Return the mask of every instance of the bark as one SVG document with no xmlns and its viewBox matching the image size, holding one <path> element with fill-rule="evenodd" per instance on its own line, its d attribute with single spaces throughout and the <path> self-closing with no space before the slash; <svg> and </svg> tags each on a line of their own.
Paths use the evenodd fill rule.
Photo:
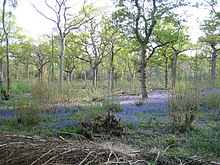
<svg viewBox="0 0 220 165">
<path fill-rule="evenodd" d="M 110 65 L 109 80 L 110 84 L 109 84 L 112 92 L 114 89 L 114 85 L 115 87 L 114 82 L 114 71 L 115 69 L 113 64 L 114 58 L 114 50 L 111 50 L 110 59 Z"/>
<path fill-rule="evenodd" d="M 51 70 L 52 68 L 51 76 L 51 80 L 53 83 L 54 77 L 54 37 L 52 32 L 52 51 L 51 64 Z"/>
<path fill-rule="evenodd" d="M 93 85 L 95 88 L 98 84 L 98 66 L 92 68 L 93 70 Z"/>
<path fill-rule="evenodd" d="M 3 71 L 3 68 L 2 63 L 3 65 L 2 60 L 2 58 L 0 58 L 0 91 L 2 91 L 3 87 L 3 73 L 2 75 Z"/>
<path fill-rule="evenodd" d="M 176 73 L 177 75 L 176 70 L 177 72 L 177 67 L 178 53 L 176 52 L 174 52 L 174 58 L 172 60 L 172 89 L 175 89 L 176 85 Z"/>
<path fill-rule="evenodd" d="M 16 80 L 19 80 L 19 63 L 17 63 L 15 64 L 16 76 Z"/>
<path fill-rule="evenodd" d="M 10 69 L 9 54 L 9 38 L 8 33 L 6 29 L 5 22 L 5 14 L 6 0 L 4 0 L 3 3 L 2 21 L 4 34 L 5 34 L 6 42 L 6 71 L 7 71 L 6 75 L 7 85 L 7 89 L 5 98 L 6 100 L 10 100 L 10 89 L 11 91 L 10 87 L 11 89 L 10 85 L 11 81 L 10 83 Z"/>
<path fill-rule="evenodd" d="M 212 87 L 214 87 L 216 79 L 216 68 L 217 54 L 217 48 L 216 50 L 215 46 L 211 45 L 213 52 L 212 51 L 211 64 L 211 83 Z"/>
<path fill-rule="evenodd" d="M 65 38 L 64 37 L 60 37 L 62 38 L 61 41 L 61 46 L 60 61 L 60 89 L 62 93 L 63 91 L 63 60 L 65 49 Z"/>
<path fill-rule="evenodd" d="M 165 57 L 165 89 L 168 89 L 168 59 L 169 58 Z"/>
<path fill-rule="evenodd" d="M 42 68 L 38 68 L 38 75 L 39 73 L 38 78 L 38 82 L 41 83 L 42 83 L 44 78 L 42 77 L 44 77 L 43 74 L 43 68 L 41 67 Z"/>
<path fill-rule="evenodd" d="M 72 83 L 72 75 L 73 71 L 72 70 L 69 74 L 69 82 Z"/>
<path fill-rule="evenodd" d="M 148 98 L 148 93 L 146 87 L 146 71 L 145 73 L 146 65 L 146 44 L 142 44 L 141 56 L 140 69 L 141 80 L 140 78 L 141 85 L 141 90 L 142 98 Z"/>
</svg>

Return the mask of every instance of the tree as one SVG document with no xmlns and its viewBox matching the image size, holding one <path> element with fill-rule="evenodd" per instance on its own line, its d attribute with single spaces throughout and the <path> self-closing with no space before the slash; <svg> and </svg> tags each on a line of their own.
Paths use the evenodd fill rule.
<svg viewBox="0 0 220 165">
<path fill-rule="evenodd" d="M 171 2 L 173 1 L 169 1 L 147 0 L 149 1 L 141 0 L 115 0 L 115 2 L 116 6 L 120 8 L 115 12 L 113 16 L 116 21 L 123 30 L 125 32 L 127 31 L 129 36 L 131 37 L 135 37 L 139 43 L 140 45 L 141 52 L 139 66 L 140 64 L 140 72 L 141 90 L 142 98 L 146 98 L 148 97 L 148 93 L 146 89 L 146 74 L 145 72 L 147 61 L 154 53 L 155 49 L 151 50 L 148 56 L 146 55 L 147 51 L 146 49 L 149 48 L 149 44 L 151 43 L 151 38 L 153 31 L 159 20 L 163 19 L 162 18 L 171 14 L 171 9 L 175 8 L 176 7 L 181 4 L 175 4 Z"/>
<path fill-rule="evenodd" d="M 120 32 L 118 28 L 114 27 L 110 21 L 108 19 L 105 23 L 108 28 L 109 32 L 113 34 L 109 41 L 108 52 L 109 50 L 109 80 L 109 84 L 111 91 L 113 91 L 115 87 L 115 68 L 114 63 L 115 55 L 121 50 L 121 46 L 124 41 L 125 37 Z"/>
<path fill-rule="evenodd" d="M 75 68 L 76 70 L 77 66 L 78 59 L 77 59 L 75 54 L 78 53 L 76 49 L 78 48 L 73 49 L 75 48 L 73 48 L 71 49 L 73 51 L 70 51 L 70 49 L 67 49 L 66 50 L 66 56 L 64 58 L 64 72 L 68 73 L 67 74 L 66 79 L 68 80 L 66 81 L 71 83 L 72 81 L 72 79 L 73 75 L 72 75 Z"/>
<path fill-rule="evenodd" d="M 7 26 L 6 23 L 6 15 L 5 17 L 6 13 L 6 3 L 9 2 L 11 6 L 15 8 L 17 4 L 17 1 L 15 0 L 3 0 L 2 15 L 2 20 L 3 32 L 5 36 L 6 44 L 6 56 L 7 72 L 7 88 L 6 92 L 4 92 L 5 94 L 4 99 L 9 100 L 10 98 L 10 80 L 11 82 L 10 77 L 10 70 L 9 53 L 10 53 L 9 50 L 9 40 L 10 26 Z M 2 83 L 1 86 L 2 88 Z M 2 76 L 1 74 L 0 76 Z"/>
<path fill-rule="evenodd" d="M 97 86 L 98 80 L 98 72 L 99 66 L 102 62 L 104 58 L 105 58 L 109 55 L 108 48 L 109 45 L 112 40 L 113 36 L 115 36 L 117 32 L 109 28 L 105 23 L 106 21 L 103 17 L 100 21 L 100 19 L 90 19 L 90 21 L 82 26 L 80 30 L 81 34 L 77 36 L 73 34 L 74 35 L 71 35 L 72 38 L 70 40 L 66 45 L 73 53 L 75 51 L 72 49 L 73 45 L 78 44 L 79 48 L 82 53 L 81 55 L 75 54 L 78 59 L 83 61 L 89 64 L 91 69 L 92 69 L 93 75 L 93 86 Z M 90 13 L 93 14 L 95 13 Z"/>
<path fill-rule="evenodd" d="M 51 54 L 50 49 L 50 44 L 48 42 L 42 41 L 38 44 L 33 46 L 34 47 L 34 51 L 30 54 L 33 61 L 33 63 L 36 67 L 38 71 L 38 82 L 41 83 L 44 81 L 44 68 L 47 63 L 49 63 L 51 58 L 50 59 Z"/>
<path fill-rule="evenodd" d="M 153 33 L 154 36 L 158 36 L 155 38 L 155 42 L 159 45 L 163 45 L 157 52 L 158 56 L 160 56 L 156 58 L 163 59 L 164 59 L 165 66 L 165 78 L 164 76 L 165 87 L 167 90 L 168 86 L 168 74 L 169 64 L 169 60 L 172 56 L 172 52 L 171 47 L 172 45 L 178 42 L 178 38 L 180 31 L 181 27 L 180 26 L 180 21 L 176 18 L 173 16 L 168 16 L 170 17 L 166 17 L 157 24 Z M 169 44 L 164 44 L 167 43 Z"/>
<path fill-rule="evenodd" d="M 25 37 L 24 35 L 24 38 L 20 38 L 18 43 L 14 44 L 13 45 L 13 56 L 15 59 L 15 60 L 19 61 L 19 63 L 23 64 L 25 69 L 25 74 L 26 80 L 28 83 L 30 79 L 29 76 L 30 65 L 34 62 L 32 62 L 31 54 L 33 53 L 34 49 L 34 40 L 31 38 Z"/>
<path fill-rule="evenodd" d="M 211 56 L 211 83 L 213 87 L 215 85 L 216 77 L 216 63 L 218 55 L 219 50 L 220 52 L 220 46 L 219 48 L 220 42 L 220 34 L 219 30 L 220 24 L 219 17 L 218 17 L 215 15 L 211 15 L 209 19 L 205 20 L 203 24 L 202 23 L 201 28 L 205 34 L 205 36 L 199 38 L 200 43 L 207 45 L 211 48 L 210 52 Z"/>
<path fill-rule="evenodd" d="M 56 0 L 55 3 L 49 4 L 47 0 L 44 1 L 46 6 L 54 15 L 50 16 L 52 15 L 49 16 L 45 14 L 41 11 L 33 4 L 33 6 L 38 12 L 39 13 L 47 19 L 55 23 L 58 30 L 59 36 L 60 37 L 61 49 L 59 58 L 60 62 L 59 61 L 60 67 L 60 80 L 59 78 L 60 84 L 60 88 L 62 92 L 63 90 L 63 60 L 65 53 L 65 41 L 68 34 L 72 31 L 76 30 L 86 22 L 88 22 L 87 13 L 90 8 L 85 7 L 85 4 L 86 0 L 84 0 L 84 3 L 81 11 L 77 13 L 73 13 L 74 9 L 71 6 L 70 0 Z"/>
</svg>

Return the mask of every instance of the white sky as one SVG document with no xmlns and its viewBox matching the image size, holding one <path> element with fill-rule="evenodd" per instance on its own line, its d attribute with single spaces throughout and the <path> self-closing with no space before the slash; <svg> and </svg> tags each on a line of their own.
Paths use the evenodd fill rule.
<svg viewBox="0 0 220 165">
<path fill-rule="evenodd" d="M 18 0 L 18 5 L 14 12 L 14 14 L 16 17 L 16 21 L 18 25 L 18 26 L 22 27 L 25 32 L 26 33 L 32 37 L 36 38 L 37 37 L 44 34 L 51 34 L 52 32 L 52 28 L 56 26 L 55 23 L 54 23 L 49 20 L 48 20 L 41 15 L 35 10 L 33 6 L 31 6 L 31 2 L 34 2 L 35 5 L 41 7 L 45 5 L 44 2 L 44 0 Z M 93 3 L 98 6 L 103 6 L 109 3 L 108 0 L 86 0 L 90 3 Z M 82 0 L 78 0 L 82 2 L 84 1 Z M 45 13 L 45 11 L 43 11 L 41 12 Z"/>
<path fill-rule="evenodd" d="M 30 1 L 30 0 L 19 0 L 18 2 L 18 6 L 15 10 L 14 13 L 16 16 L 18 25 L 22 27 L 27 34 L 35 38 L 43 34 L 51 34 L 52 32 L 52 28 L 56 26 L 55 25 L 54 23 L 48 20 L 41 15 L 31 6 Z M 199 9 L 194 9 L 188 12 L 188 14 L 192 15 L 187 19 L 187 23 L 190 27 L 189 32 L 193 42 L 196 42 L 198 37 L 202 35 L 202 33 L 199 29 L 199 25 L 197 21 L 197 19 L 200 21 L 206 17 L 208 13 L 207 11 Z M 90 2 L 92 2 L 96 5 L 103 5 L 110 2 L 107 0 L 90 0 Z M 32 0 L 38 3 L 38 5 L 43 4 L 42 7 L 44 4 L 44 0 Z"/>
</svg>

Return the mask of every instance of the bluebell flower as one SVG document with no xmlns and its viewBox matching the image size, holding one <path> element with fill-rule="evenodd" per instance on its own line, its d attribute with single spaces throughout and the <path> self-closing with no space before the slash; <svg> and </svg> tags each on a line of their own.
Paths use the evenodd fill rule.
<svg viewBox="0 0 220 165">
<path fill-rule="evenodd" d="M 15 117 L 15 112 L 11 110 L 0 110 L 0 118 L 3 118 L 1 119 L 6 118 L 11 119 Z"/>
<path fill-rule="evenodd" d="M 76 124 L 72 119 L 69 123 L 71 127 L 76 128 Z"/>
</svg>

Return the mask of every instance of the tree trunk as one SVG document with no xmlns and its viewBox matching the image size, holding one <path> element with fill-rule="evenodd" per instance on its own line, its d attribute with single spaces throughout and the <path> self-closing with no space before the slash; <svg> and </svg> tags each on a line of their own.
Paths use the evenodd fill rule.
<svg viewBox="0 0 220 165">
<path fill-rule="evenodd" d="M 95 72 L 95 68 L 92 68 L 93 74 L 93 87 L 95 87 L 95 78 L 96 80 L 95 75 L 96 75 Z"/>
<path fill-rule="evenodd" d="M 215 86 L 216 74 L 216 63 L 217 55 L 217 51 L 215 47 L 216 46 L 211 46 L 213 51 L 211 61 L 211 84 L 213 88 Z"/>
<path fill-rule="evenodd" d="M 38 68 L 38 83 L 42 83 L 42 72 L 41 68 Z"/>
<path fill-rule="evenodd" d="M 5 8 L 7 0 L 4 0 L 3 3 L 2 21 L 4 34 L 5 34 L 6 42 L 6 66 L 7 74 L 6 72 L 7 78 L 6 77 L 7 83 L 7 90 L 5 96 L 5 100 L 10 100 L 10 69 L 9 54 L 9 38 L 8 33 L 6 29 L 5 22 Z"/>
<path fill-rule="evenodd" d="M 165 57 L 165 89 L 168 89 L 168 59 L 169 58 Z"/>
<path fill-rule="evenodd" d="M 28 83 L 29 81 L 29 63 L 27 61 L 25 68 L 26 66 L 26 77 Z"/>
<path fill-rule="evenodd" d="M 145 84 L 146 80 L 146 71 L 145 73 L 146 65 L 146 44 L 142 44 L 141 56 L 140 69 L 140 74 L 141 90 L 142 98 L 148 98 L 148 93 L 146 87 L 146 82 Z"/>
<path fill-rule="evenodd" d="M 61 46 L 60 61 L 60 89 L 62 93 L 63 91 L 63 60 L 65 49 L 65 39 L 66 38 L 62 37 L 61 42 Z"/>
<path fill-rule="evenodd" d="M 93 68 L 93 87 L 96 87 L 98 83 L 98 67 L 97 66 Z"/>
<path fill-rule="evenodd" d="M 3 67 L 2 65 L 3 63 L 2 62 L 2 58 L 0 58 L 0 90 L 2 93 L 3 87 L 3 73 L 2 75 L 3 71 Z"/>
<path fill-rule="evenodd" d="M 10 100 L 11 87 L 10 84 L 11 84 L 10 79 L 10 68 L 9 53 L 9 46 L 8 33 L 6 35 L 6 43 L 7 47 L 6 45 L 7 48 L 6 53 L 6 59 L 7 73 L 7 98 L 8 96 L 7 100 Z"/>
<path fill-rule="evenodd" d="M 52 76 L 51 79 L 52 83 L 54 79 L 54 40 L 53 31 L 52 33 L 52 51 L 51 64 L 51 68 L 52 66 L 51 70 L 52 68 L 51 75 Z"/>
<path fill-rule="evenodd" d="M 177 65 L 178 55 L 175 51 L 174 53 L 174 58 L 172 60 L 172 89 L 175 89 L 176 85 L 176 75 Z"/>
<path fill-rule="evenodd" d="M 110 84 L 109 84 L 112 92 L 114 89 L 114 67 L 113 63 L 114 59 L 114 50 L 111 51 L 110 60 L 110 67 L 109 78 L 110 82 L 109 80 Z"/>
<path fill-rule="evenodd" d="M 72 79 L 73 71 L 70 71 L 69 76 L 69 82 L 72 83 Z"/>
<path fill-rule="evenodd" d="M 16 79 L 18 82 L 19 78 L 19 63 L 16 63 L 15 65 L 16 75 Z"/>
</svg>

